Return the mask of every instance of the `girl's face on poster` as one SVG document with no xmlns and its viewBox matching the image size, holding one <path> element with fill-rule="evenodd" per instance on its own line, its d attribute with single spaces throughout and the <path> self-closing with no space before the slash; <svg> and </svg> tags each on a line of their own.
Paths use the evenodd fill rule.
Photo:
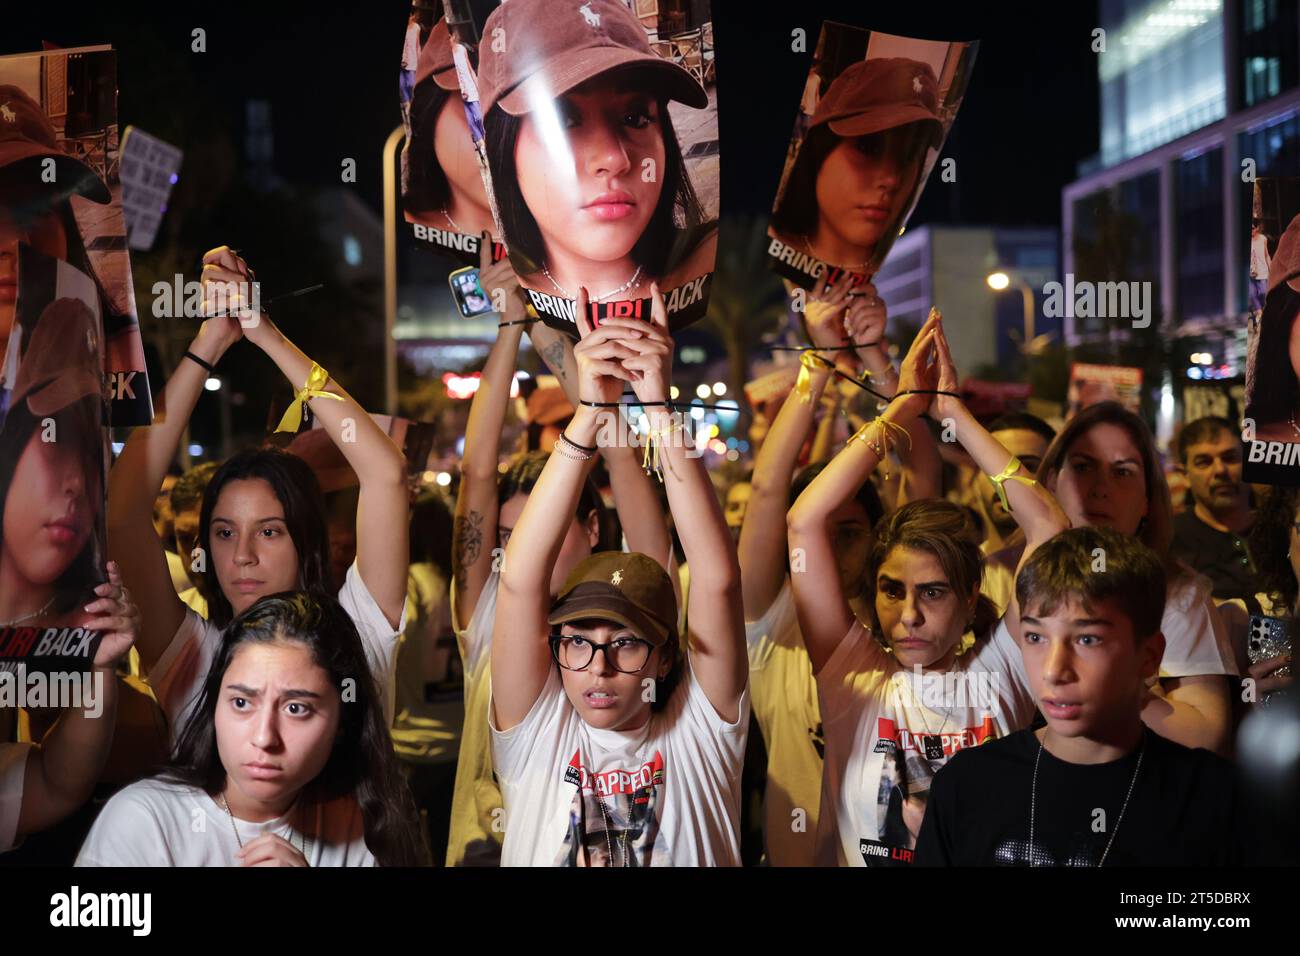
<svg viewBox="0 0 1300 956">
<path fill-rule="evenodd" d="M 88 466 L 78 441 L 42 440 L 48 433 L 38 424 L 17 462 L 3 512 L 5 557 L 32 586 L 52 586 L 84 549 L 94 530 L 102 494 L 99 477 Z"/>
<path fill-rule="evenodd" d="M 66 260 L 68 254 L 67 239 L 60 216 L 54 209 L 34 218 L 16 219 L 8 205 L 11 200 L 18 204 L 22 199 L 10 196 L 6 191 L 0 190 L 0 342 L 7 340 L 13 324 L 17 294 L 18 270 L 17 256 L 19 243 L 27 244 L 45 255 Z"/>
<path fill-rule="evenodd" d="M 868 258 L 890 224 L 897 224 L 904 205 L 912 194 L 919 174 L 921 156 L 904 148 L 915 140 L 906 127 L 882 133 L 842 140 L 826 157 L 817 175 L 816 196 L 819 213 L 819 230 L 828 230 L 846 244 L 862 248 L 864 259 Z"/>
<path fill-rule="evenodd" d="M 875 607 L 883 636 L 892 649 L 900 666 L 910 670 L 913 666 L 929 667 L 943 663 L 960 639 L 972 614 L 975 595 L 963 596 L 952 586 L 938 558 L 931 551 L 898 545 L 892 548 L 877 572 Z"/>
<path fill-rule="evenodd" d="M 298 588 L 299 558 L 285 520 L 283 506 L 269 483 L 259 478 L 232 480 L 222 487 L 212 513 L 209 540 L 210 560 L 215 568 L 219 586 L 237 615 L 261 597 Z"/>
<path fill-rule="evenodd" d="M 326 670 L 314 662 L 310 650 L 301 643 L 287 641 L 274 643 L 247 643 L 236 651 L 224 675 L 218 697 L 214 721 L 219 756 L 227 774 L 227 785 L 233 785 L 249 800 L 273 805 L 288 800 L 320 774 L 329 760 L 340 722 L 341 698 Z"/>
<path fill-rule="evenodd" d="M 1073 526 L 1106 526 L 1128 535 L 1136 534 L 1148 507 L 1142 454 L 1126 429 L 1108 422 L 1099 422 L 1078 437 L 1067 451 L 1060 471 L 1049 485 Z"/>
<path fill-rule="evenodd" d="M 658 101 L 649 92 L 598 76 L 554 101 L 554 108 L 530 112 L 523 118 L 515 152 L 520 191 L 546 242 L 548 259 L 558 247 L 577 259 L 606 262 L 626 258 L 648 224 L 660 198 L 665 152 Z"/>
<path fill-rule="evenodd" d="M 472 198 L 475 205 L 486 207 L 487 203 L 477 157 L 466 117 L 463 103 L 458 93 L 453 92 L 445 101 L 438 114 L 433 132 L 435 156 L 454 193 Z"/>
</svg>

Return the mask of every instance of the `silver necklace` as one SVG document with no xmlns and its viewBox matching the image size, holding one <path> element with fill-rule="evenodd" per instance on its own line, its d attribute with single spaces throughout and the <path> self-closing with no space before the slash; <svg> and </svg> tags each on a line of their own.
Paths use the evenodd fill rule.
<svg viewBox="0 0 1300 956">
<path fill-rule="evenodd" d="M 593 302 L 600 302 L 609 297 L 623 292 L 633 287 L 636 283 L 643 269 L 639 265 L 630 279 L 619 287 L 589 300 Z M 577 296 L 572 294 L 557 282 L 544 264 L 541 271 L 552 283 L 559 292 L 567 299 L 573 299 Z"/>
<path fill-rule="evenodd" d="M 610 836 L 610 832 L 613 822 L 613 818 L 602 797 L 593 788 L 593 793 L 601 810 L 605 826 L 605 834 L 607 846 L 607 857 L 610 867 L 614 866 L 614 858 Z M 620 839 L 622 867 L 630 867 L 627 846 L 627 832 L 625 828 L 621 833 Z"/>
<path fill-rule="evenodd" d="M 926 714 L 927 707 L 918 700 L 914 691 L 909 684 L 909 693 L 915 706 L 920 713 L 926 734 L 922 741 L 924 754 L 927 762 L 943 759 L 942 734 L 950 718 L 950 714 L 942 710 L 943 721 L 937 734 L 930 731 Z M 898 675 L 903 683 L 907 683 L 905 672 L 900 670 Z M 924 681 L 924 672 L 921 680 Z"/>
<path fill-rule="evenodd" d="M 227 799 L 223 790 L 221 794 L 221 804 L 227 814 L 239 848 L 242 850 L 244 846 Z M 308 848 L 310 843 L 305 832 L 305 827 L 299 827 L 299 834 L 301 838 L 300 850 L 305 860 L 309 861 Z M 292 839 L 289 844 L 292 846 Z"/>
<path fill-rule="evenodd" d="M 6 622 L 0 622 L 0 627 L 11 627 L 44 615 L 54 604 L 58 595 L 54 595 L 42 608 Z"/>
<path fill-rule="evenodd" d="M 1103 866 L 1117 834 L 1137 780 L 1145 753 L 1145 731 L 1143 731 L 1143 740 L 1133 775 L 1120 812 L 1097 867 Z M 1029 842 L 1027 854 L 1030 860 L 1030 865 L 1034 865 L 1035 844 L 1034 840 L 1036 808 L 1036 791 L 1038 771 L 1044 747 L 1042 740 L 1036 757 L 1031 788 L 1031 808 Z"/>
<path fill-rule="evenodd" d="M 463 231 L 456 222 L 450 215 L 448 207 L 444 205 L 441 210 L 442 213 L 452 227 L 454 231 L 458 232 L 458 233 Z"/>
<path fill-rule="evenodd" d="M 810 256 L 821 261 L 828 261 L 821 258 L 812 248 L 809 236 L 803 233 L 802 238 L 806 250 Z M 850 270 L 858 270 L 863 269 L 869 265 L 870 260 L 855 264 L 847 264 L 838 267 Z"/>
</svg>

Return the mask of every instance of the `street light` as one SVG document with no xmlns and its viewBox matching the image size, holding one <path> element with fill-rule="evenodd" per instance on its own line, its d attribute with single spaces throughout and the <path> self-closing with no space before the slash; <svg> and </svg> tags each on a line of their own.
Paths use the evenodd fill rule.
<svg viewBox="0 0 1300 956">
<path fill-rule="evenodd" d="M 987 277 L 987 282 L 990 287 L 996 291 L 1001 291 L 1007 289 L 1011 281 L 1005 272 L 994 272 Z"/>
<path fill-rule="evenodd" d="M 1022 294 L 1024 307 L 1023 319 L 1024 325 L 1023 340 L 1020 344 L 1020 349 L 1024 355 L 1037 355 L 1048 345 L 1052 334 L 1035 336 L 1035 305 L 1034 292 L 1028 284 L 1018 277 L 1013 277 L 1002 271 L 996 271 L 987 276 L 986 281 L 990 288 L 1000 292 L 1014 285 Z"/>
</svg>

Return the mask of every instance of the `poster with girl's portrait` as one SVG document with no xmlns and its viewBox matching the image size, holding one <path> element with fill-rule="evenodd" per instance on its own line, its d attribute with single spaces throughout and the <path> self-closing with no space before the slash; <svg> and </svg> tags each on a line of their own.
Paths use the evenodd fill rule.
<svg viewBox="0 0 1300 956">
<path fill-rule="evenodd" d="M 101 319 L 104 364 L 114 425 L 143 425 L 152 422 L 152 404 L 134 299 L 120 176 L 121 146 L 116 111 L 116 54 L 105 46 L 0 57 L 0 357 L 0 384 L 11 391 L 23 343 L 13 341 L 15 301 L 51 295 L 49 287 L 23 288 L 16 269 L 20 244 L 73 267 L 93 282 L 98 305 L 93 311 Z"/>
<path fill-rule="evenodd" d="M 1300 486 L 1300 364 L 1292 347 L 1293 330 L 1300 313 L 1300 177 L 1259 178 L 1251 187 L 1250 239 L 1245 248 L 1244 270 L 1247 281 L 1247 361 L 1245 393 L 1243 480 L 1254 483 Z"/>
<path fill-rule="evenodd" d="M 76 626 L 88 618 L 83 606 L 95 599 L 94 588 L 105 580 L 104 496 L 107 455 L 102 323 L 99 289 L 93 279 L 73 266 L 21 242 L 17 248 L 19 293 L 15 303 L 9 350 L 14 372 L 0 398 L 5 413 L 0 435 L 0 669 L 13 670 L 17 664 L 32 672 L 87 670 L 92 663 L 100 634 Z"/>
<path fill-rule="evenodd" d="M 455 42 L 442 15 L 442 0 L 414 0 L 406 24 L 399 81 L 402 117 L 406 135 L 400 156 L 400 191 L 405 230 L 415 244 L 443 254 L 462 265 L 480 265 L 479 245 L 483 233 L 497 234 L 483 179 L 482 132 L 477 110 L 463 99 L 456 60 L 472 69 L 472 49 Z M 494 244 L 494 262 L 504 256 L 504 245 Z"/>
<path fill-rule="evenodd" d="M 472 35 L 477 44 L 475 72 L 462 71 L 462 93 L 481 115 L 489 197 L 529 311 L 547 324 L 576 337 L 575 301 L 584 288 L 594 322 L 613 315 L 649 317 L 653 286 L 664 295 L 671 327 L 676 330 L 704 316 L 714 267 L 719 206 L 716 96 L 709 3 L 632 5 L 624 0 L 510 0 L 492 5 L 483 23 L 451 24 L 454 36 Z"/>
<path fill-rule="evenodd" d="M 855 286 L 866 281 L 877 271 L 915 206 L 965 94 L 978 43 L 915 40 L 828 21 L 823 26 L 805 85 L 770 223 L 769 264 L 780 276 L 807 290 L 821 281 L 836 283 L 846 275 Z"/>
</svg>

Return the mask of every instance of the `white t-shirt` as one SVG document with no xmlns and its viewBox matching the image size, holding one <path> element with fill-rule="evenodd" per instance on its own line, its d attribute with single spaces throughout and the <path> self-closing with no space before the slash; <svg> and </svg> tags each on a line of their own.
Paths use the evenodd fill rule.
<svg viewBox="0 0 1300 956">
<path fill-rule="evenodd" d="M 0 742 L 0 854 L 17 846 L 17 829 L 21 811 L 27 759 L 33 748 L 32 744 Z"/>
<path fill-rule="evenodd" d="M 817 857 L 818 865 L 890 865 L 910 863 L 933 776 L 956 751 L 1000 738 L 1029 725 L 1036 708 L 1019 651 L 1004 627 L 957 659 L 947 674 L 918 674 L 904 669 L 857 620 L 817 676 L 827 747 Z"/>
<path fill-rule="evenodd" d="M 764 616 L 746 625 L 753 712 L 762 731 L 767 753 L 767 778 L 764 801 L 765 849 L 770 866 L 814 866 L 822 778 L 824 742 L 817 690 L 810 658 L 803 644 L 788 579 Z"/>
<path fill-rule="evenodd" d="M 495 571 L 487 579 L 467 628 L 456 633 L 463 664 L 464 686 L 464 718 L 452 801 L 446 864 L 450 866 L 494 866 L 499 864 L 504 825 L 502 796 L 493 770 L 491 735 L 489 731 L 491 641 L 496 612 L 499 576 Z M 453 584 L 453 622 L 455 618 L 455 589 Z"/>
<path fill-rule="evenodd" d="M 314 867 L 374 867 L 376 861 L 366 846 L 360 808 L 352 797 L 339 798 L 324 804 L 312 804 L 309 810 L 294 806 L 284 816 L 261 823 L 232 820 L 223 807 L 208 794 L 196 788 L 152 778 L 133 783 L 112 797 L 98 816 L 77 856 L 75 867 L 116 866 L 238 866 L 237 851 L 267 832 L 274 832 L 299 849 L 305 845 L 307 862 Z"/>
<path fill-rule="evenodd" d="M 581 719 L 566 696 L 557 668 L 552 668 L 539 697 L 522 722 L 504 733 L 492 726 L 493 754 L 507 811 L 501 864 L 505 866 L 612 865 L 661 866 L 739 866 L 740 780 L 749 720 L 748 687 L 740 696 L 737 722 L 724 722 L 696 681 L 688 662 L 672 698 L 637 731 L 624 732 L 592 728 Z"/>
<path fill-rule="evenodd" d="M 417 23 L 410 22 L 405 33 L 401 65 L 402 69 L 413 72 L 417 70 L 419 50 L 419 27 Z"/>
<path fill-rule="evenodd" d="M 221 640 L 221 629 L 188 609 L 172 641 L 156 663 L 149 676 L 156 698 L 168 719 L 172 744 L 176 742 L 194 707 Z M 357 627 L 374 677 L 381 691 L 386 725 L 391 726 L 394 706 L 394 661 L 400 635 L 406 624 L 406 608 L 396 630 L 390 626 L 383 612 L 364 584 L 354 561 L 338 594 L 338 601 Z"/>
</svg>

